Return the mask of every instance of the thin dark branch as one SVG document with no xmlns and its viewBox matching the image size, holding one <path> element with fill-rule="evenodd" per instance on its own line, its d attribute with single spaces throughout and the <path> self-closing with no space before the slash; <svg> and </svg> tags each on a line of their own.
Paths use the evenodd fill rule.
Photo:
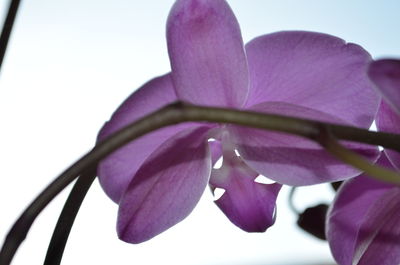
<svg viewBox="0 0 400 265">
<path fill-rule="evenodd" d="M 0 252 L 0 265 L 9 265 L 17 249 L 25 238 L 34 220 L 53 198 L 75 179 L 86 170 L 96 165 L 99 161 L 118 148 L 139 137 L 145 134 L 163 127 L 172 125 L 183 122 L 196 121 L 230 123 L 255 128 L 283 132 L 305 137 L 314 140 L 318 139 L 321 129 L 328 129 L 333 135 L 339 139 L 355 141 L 375 145 L 379 145 L 400 151 L 400 135 L 385 133 L 379 133 L 348 126 L 343 126 L 283 116 L 221 108 L 195 106 L 178 102 L 169 105 L 144 117 L 136 122 L 132 123 L 126 127 L 112 135 L 104 141 L 98 144 L 87 154 L 70 167 L 51 183 L 27 208 L 16 222 L 10 231 Z"/>
<path fill-rule="evenodd" d="M 289 207 L 294 213 L 298 215 L 302 213 L 296 208 L 296 206 L 294 204 L 294 197 L 295 191 L 296 191 L 298 187 L 291 187 L 290 190 L 288 198 L 288 203 Z"/>
<path fill-rule="evenodd" d="M 4 23 L 3 26 L 0 38 L 0 71 L 1 69 L 3 60 L 4 60 L 5 55 L 12 30 L 18 10 L 20 4 L 20 0 L 10 0 L 10 2 L 7 15 Z"/>
<path fill-rule="evenodd" d="M 181 112 L 178 104 L 174 104 L 166 107 L 149 115 L 125 128 L 103 142 L 97 145 L 87 154 L 71 166 L 59 176 L 43 191 L 39 195 L 25 210 L 14 224 L 7 236 L 0 252 L 0 265 L 9 265 L 16 251 L 25 238 L 31 226 L 36 218 L 52 199 L 57 195 L 68 185 L 83 172 L 91 167 L 95 167 L 98 162 L 114 150 L 130 141 L 139 137 L 149 132 L 165 126 L 174 124 L 182 121 Z"/>
<path fill-rule="evenodd" d="M 96 177 L 96 169 L 94 168 L 89 171 L 81 175 L 76 182 L 73 187 L 67 199 L 62 211 L 60 215 L 52 236 L 47 252 L 44 263 L 44 265 L 57 265 L 61 263 L 62 258 L 67 241 L 72 227 L 78 212 L 83 201 L 91 185 Z"/>
</svg>

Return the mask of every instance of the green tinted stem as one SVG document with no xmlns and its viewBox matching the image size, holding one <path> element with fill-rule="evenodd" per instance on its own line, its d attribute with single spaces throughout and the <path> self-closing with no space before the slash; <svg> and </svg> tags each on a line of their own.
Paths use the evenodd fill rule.
<svg viewBox="0 0 400 265">
<path fill-rule="evenodd" d="M 177 102 L 166 106 L 150 114 L 118 131 L 102 142 L 97 144 L 94 148 L 60 175 L 32 202 L 15 223 L 8 234 L 0 252 L 0 265 L 9 265 L 17 249 L 24 239 L 32 224 L 38 215 L 58 193 L 86 170 L 94 166 L 101 160 L 120 147 L 143 135 L 161 128 L 179 123 L 193 121 L 227 123 L 297 135 L 316 141 L 320 136 L 321 130 L 329 130 L 333 136 L 339 139 L 359 142 L 374 145 L 378 145 L 400 151 L 400 135 L 374 132 L 349 126 L 345 126 L 271 114 L 243 111 L 233 109 L 197 106 Z"/>
</svg>

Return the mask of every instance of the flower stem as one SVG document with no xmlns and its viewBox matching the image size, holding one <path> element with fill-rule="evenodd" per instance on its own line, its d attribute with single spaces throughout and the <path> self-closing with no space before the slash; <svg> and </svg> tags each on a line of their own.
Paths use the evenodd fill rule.
<svg viewBox="0 0 400 265">
<path fill-rule="evenodd" d="M 173 104 L 165 107 L 160 110 L 150 114 L 118 132 L 101 143 L 97 145 L 88 153 L 71 166 L 59 176 L 43 191 L 35 199 L 27 208 L 13 225 L 6 238 L 0 253 L 0 265 L 9 265 L 16 251 L 25 238 L 31 226 L 38 215 L 48 204 L 52 199 L 83 172 L 89 168 L 95 166 L 99 161 L 110 153 L 128 142 L 156 129 L 179 122 L 177 118 L 179 112 L 177 107 L 176 109 L 177 104 Z"/>
<path fill-rule="evenodd" d="M 400 152 L 400 135 L 391 133 L 375 132 L 355 127 L 322 122 L 311 120 L 272 114 L 223 108 L 197 106 L 193 105 L 183 104 L 182 110 L 185 121 L 199 121 L 223 123 L 228 123 L 266 130 L 282 132 L 304 137 L 314 141 L 319 141 L 321 130 L 328 131 L 336 138 L 342 140 L 346 140 L 374 145 L 379 145 L 383 147 L 395 150 Z"/>
<path fill-rule="evenodd" d="M 68 197 L 58 220 L 51 239 L 47 252 L 44 263 L 44 265 L 56 265 L 60 264 L 67 241 L 73 224 L 80 207 L 89 189 L 96 177 L 96 168 L 94 167 L 89 170 L 90 171 L 84 173 L 78 178 L 73 187 Z"/>
<path fill-rule="evenodd" d="M 20 0 L 10 0 L 8 11 L 2 30 L 0 37 L 0 70 L 2 65 L 2 64 L 8 44 L 9 39 L 14 23 L 18 10 L 20 4 Z"/>
<path fill-rule="evenodd" d="M 398 172 L 387 169 L 380 166 L 374 165 L 356 153 L 346 148 L 342 145 L 328 132 L 322 132 L 321 137 L 320 144 L 329 152 L 337 158 L 346 163 L 350 165 L 363 171 L 367 175 L 371 177 L 380 181 L 384 181 L 392 184 L 399 185 L 400 183 L 400 175 Z"/>
<path fill-rule="evenodd" d="M 378 145 L 400 151 L 400 135 L 385 133 L 379 133 L 353 127 L 332 124 L 284 116 L 222 108 L 194 106 L 180 102 L 176 102 L 160 109 L 127 126 L 96 145 L 92 150 L 71 166 L 52 182 L 27 208 L 13 226 L 6 238 L 5 242 L 0 252 L 0 265 L 9 265 L 17 249 L 22 242 L 35 219 L 54 197 L 86 170 L 94 166 L 101 160 L 121 146 L 145 134 L 163 127 L 190 121 L 229 123 L 255 128 L 282 132 L 301 136 L 316 141 L 320 135 L 321 129 L 325 129 L 331 132 L 333 136 L 339 139 L 355 141 L 374 145 Z"/>
<path fill-rule="evenodd" d="M 298 215 L 302 213 L 296 208 L 296 206 L 294 204 L 294 195 L 296 191 L 299 188 L 294 186 L 290 188 L 290 190 L 288 198 L 288 203 L 289 207 L 292 211 L 294 213 Z"/>
</svg>

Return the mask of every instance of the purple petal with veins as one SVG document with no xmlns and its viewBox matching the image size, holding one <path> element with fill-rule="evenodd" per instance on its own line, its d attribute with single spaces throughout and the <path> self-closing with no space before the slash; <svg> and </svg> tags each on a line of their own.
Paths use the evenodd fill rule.
<svg viewBox="0 0 400 265">
<path fill-rule="evenodd" d="M 371 79 L 377 86 L 378 91 L 381 93 L 386 101 L 399 116 L 400 114 L 400 60 L 388 59 L 383 59 L 371 63 L 368 70 L 368 74 Z"/>
<path fill-rule="evenodd" d="M 118 203 L 121 196 L 138 169 L 149 155 L 162 143 L 185 128 L 193 126 L 193 124 L 186 123 L 160 129 L 145 135 L 119 149 L 101 161 L 97 171 L 101 185 L 107 194 L 114 202 Z M 98 137 L 98 141 L 102 141 L 113 133 L 134 121 L 137 120 L 169 103 L 176 101 L 177 99 L 169 74 L 150 80 L 136 91 L 127 99 L 123 103 L 115 112 L 109 121 L 103 127 L 99 133 Z"/>
<path fill-rule="evenodd" d="M 247 165 L 259 173 L 281 184 L 294 185 L 310 185 L 330 181 L 334 181 L 346 179 L 360 175 L 360 171 L 338 160 L 313 141 L 300 137 L 287 134 L 269 131 L 253 129 L 233 125 L 229 127 L 238 150 Z M 300 106 L 279 102 L 267 102 L 254 106 L 251 110 L 262 112 L 272 113 L 333 123 L 346 124 L 345 122 L 326 113 Z M 364 156 L 373 162 L 378 158 L 379 152 L 377 148 L 367 145 L 355 143 L 344 142 L 345 146 L 355 151 Z"/>
<path fill-rule="evenodd" d="M 378 112 L 376 123 L 379 131 L 386 132 L 395 133 L 400 134 L 400 117 L 386 102 L 382 101 L 381 105 Z M 400 155 L 398 152 L 388 149 L 383 150 L 387 155 L 389 159 L 396 168 L 400 171 Z"/>
<path fill-rule="evenodd" d="M 343 184 L 336 195 L 335 199 L 328 212 L 327 227 L 327 236 L 332 253 L 338 263 L 342 265 L 357 265 L 380 264 L 386 265 L 399 264 L 400 260 L 400 246 L 399 242 L 400 234 L 400 188 L 396 186 L 374 180 L 364 175 L 363 175 L 347 181 Z M 378 165 L 393 169 L 389 161 L 384 154 L 378 161 Z"/>
<path fill-rule="evenodd" d="M 180 99 L 196 104 L 232 107 L 241 107 L 245 102 L 248 92 L 248 68 L 242 39 L 238 23 L 228 4 L 223 0 L 177 0 L 169 15 L 167 26 L 167 35 L 168 49 L 171 62 L 172 76 L 177 94 Z"/>
<path fill-rule="evenodd" d="M 375 92 L 366 74 L 367 65 L 371 59 L 369 54 L 359 46 L 330 35 L 319 33 L 299 31 L 283 31 L 262 36 L 253 40 L 246 45 L 251 85 L 248 100 L 246 106 L 250 107 L 256 104 L 268 101 L 284 102 L 309 108 L 324 112 L 343 120 L 349 124 L 365 128 L 369 128 L 374 118 L 379 102 L 379 97 Z"/>
<path fill-rule="evenodd" d="M 188 129 L 171 138 L 163 144 L 146 160 L 133 179 L 123 196 L 119 205 L 119 209 L 117 229 L 120 239 L 132 243 L 140 243 L 148 240 L 176 224 L 188 216 L 197 204 L 207 185 L 211 169 L 211 157 L 207 142 L 207 133 L 210 127 L 201 127 Z"/>
</svg>

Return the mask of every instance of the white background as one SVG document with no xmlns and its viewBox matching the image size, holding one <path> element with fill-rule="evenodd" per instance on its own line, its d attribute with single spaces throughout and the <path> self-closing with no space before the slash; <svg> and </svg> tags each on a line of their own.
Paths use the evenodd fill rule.
<svg viewBox="0 0 400 265">
<path fill-rule="evenodd" d="M 0 240 L 6 233 L 25 206 L 58 174 L 92 147 L 98 130 L 120 103 L 139 86 L 151 78 L 169 71 L 169 65 L 165 40 L 165 21 L 173 0 L 146 1 L 120 0 L 29 0 L 22 3 L 0 78 Z M 109 200 L 95 181 L 79 214 L 66 249 L 63 264 L 184 264 L 188 265 L 207 264 L 215 265 L 266 264 L 332 264 L 327 245 L 295 228 L 295 215 L 287 208 L 287 188 L 279 196 L 277 224 L 263 234 L 248 234 L 233 226 L 213 203 L 211 194 L 207 191 L 193 213 L 181 223 L 150 241 L 139 245 L 129 245 L 118 240 L 115 230 L 117 206 Z M 239 20 L 245 42 L 258 35 L 285 29 L 300 29 L 325 32 L 362 45 L 375 57 L 400 55 L 399 20 L 400 1 L 388 1 L 346 0 L 328 1 L 317 0 L 247 1 L 231 0 L 230 3 Z M 41 214 L 18 253 L 13 264 L 41 264 L 52 230 L 67 193 L 64 192 Z M 296 197 L 299 208 L 331 199 L 332 194 L 327 186 L 320 186 L 301 189 Z M 0 0 L 0 11 L 5 9 L 8 1 Z"/>
</svg>

